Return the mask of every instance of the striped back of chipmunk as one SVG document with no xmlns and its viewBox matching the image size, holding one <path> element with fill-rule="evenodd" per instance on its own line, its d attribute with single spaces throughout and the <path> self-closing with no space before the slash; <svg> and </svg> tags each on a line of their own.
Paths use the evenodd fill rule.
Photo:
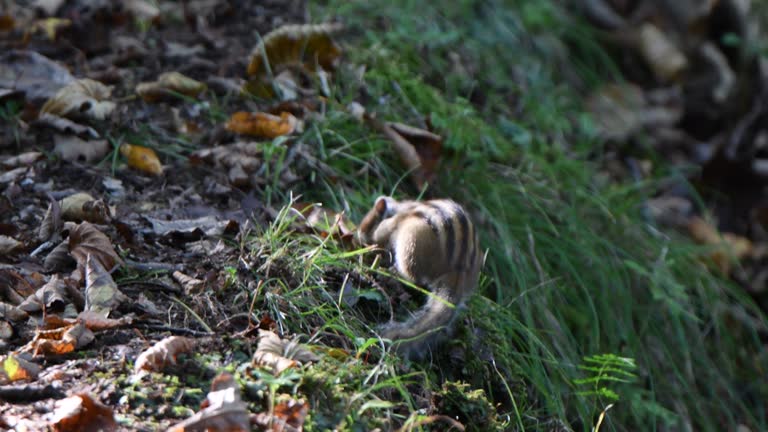
<svg viewBox="0 0 768 432">
<path fill-rule="evenodd" d="M 448 267 L 456 270 L 479 271 L 481 255 L 479 241 L 475 228 L 464 209 L 456 202 L 445 198 L 420 202 L 410 210 L 424 218 L 437 235 L 439 239 L 446 258 Z"/>
</svg>

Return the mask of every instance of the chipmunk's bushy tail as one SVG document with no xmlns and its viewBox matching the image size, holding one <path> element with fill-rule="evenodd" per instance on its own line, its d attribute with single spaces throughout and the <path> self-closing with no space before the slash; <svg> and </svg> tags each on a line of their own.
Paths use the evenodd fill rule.
<svg viewBox="0 0 768 432">
<path fill-rule="evenodd" d="M 398 354 L 410 358 L 422 358 L 436 341 L 447 334 L 450 327 L 464 301 L 464 297 L 459 290 L 451 290 L 443 289 L 431 293 L 425 305 L 420 309 L 409 319 L 403 322 L 392 322 L 381 327 L 381 336 L 394 342 L 394 348 Z"/>
</svg>

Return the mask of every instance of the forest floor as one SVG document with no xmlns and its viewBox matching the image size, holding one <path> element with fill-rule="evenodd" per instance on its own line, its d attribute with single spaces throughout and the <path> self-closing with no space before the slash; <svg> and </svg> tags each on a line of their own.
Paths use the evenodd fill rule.
<svg viewBox="0 0 768 432">
<path fill-rule="evenodd" d="M 631 56 L 585 20 L 551 2 L 463 2 L 437 7 L 414 1 L 306 4 L 301 1 L 81 1 L 5 2 L 0 19 L 0 430 L 351 430 L 725 430 L 768 430 L 768 325 L 766 321 L 768 238 L 762 157 L 765 149 L 762 54 L 739 29 L 741 21 L 712 23 L 700 58 L 685 49 L 678 53 L 691 65 L 686 76 L 674 65 Z M 377 324 L 404 317 L 425 299 L 421 291 L 392 274 L 354 237 L 354 227 L 379 194 L 413 198 L 451 197 L 468 207 L 487 252 L 480 287 L 455 324 L 452 337 L 418 361 L 400 359 L 376 332 Z M 663 26 L 653 42 L 670 51 Z"/>
</svg>

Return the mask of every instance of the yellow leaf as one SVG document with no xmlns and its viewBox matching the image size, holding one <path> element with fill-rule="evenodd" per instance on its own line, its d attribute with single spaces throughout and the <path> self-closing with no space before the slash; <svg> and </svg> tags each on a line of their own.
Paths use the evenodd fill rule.
<svg viewBox="0 0 768 432">
<path fill-rule="evenodd" d="M 125 143 L 120 146 L 120 152 L 127 160 L 128 165 L 136 169 L 152 175 L 161 175 L 163 171 L 162 166 L 154 150 L 146 147 Z"/>
<path fill-rule="evenodd" d="M 260 112 L 252 113 L 240 111 L 233 114 L 230 119 L 226 124 L 226 129 L 237 133 L 268 138 L 274 138 L 283 135 L 289 134 L 295 130 L 297 124 L 297 120 L 291 113 L 283 112 L 278 116 Z"/>
</svg>

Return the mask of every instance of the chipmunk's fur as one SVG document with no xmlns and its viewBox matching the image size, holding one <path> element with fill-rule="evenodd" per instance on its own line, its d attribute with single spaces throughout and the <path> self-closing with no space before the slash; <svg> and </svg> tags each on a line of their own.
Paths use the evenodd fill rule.
<svg viewBox="0 0 768 432">
<path fill-rule="evenodd" d="M 398 352 L 408 357 L 421 357 L 438 333 L 450 326 L 458 308 L 477 286 L 482 257 L 476 232 L 464 209 L 454 201 L 443 199 L 424 201 L 398 201 L 390 197 L 378 197 L 373 207 L 363 219 L 358 228 L 359 239 L 365 244 L 380 246 L 392 254 L 393 266 L 401 276 L 419 285 L 426 286 L 432 291 L 424 306 L 405 322 L 391 322 L 381 328 L 381 336 L 394 341 Z"/>
</svg>

